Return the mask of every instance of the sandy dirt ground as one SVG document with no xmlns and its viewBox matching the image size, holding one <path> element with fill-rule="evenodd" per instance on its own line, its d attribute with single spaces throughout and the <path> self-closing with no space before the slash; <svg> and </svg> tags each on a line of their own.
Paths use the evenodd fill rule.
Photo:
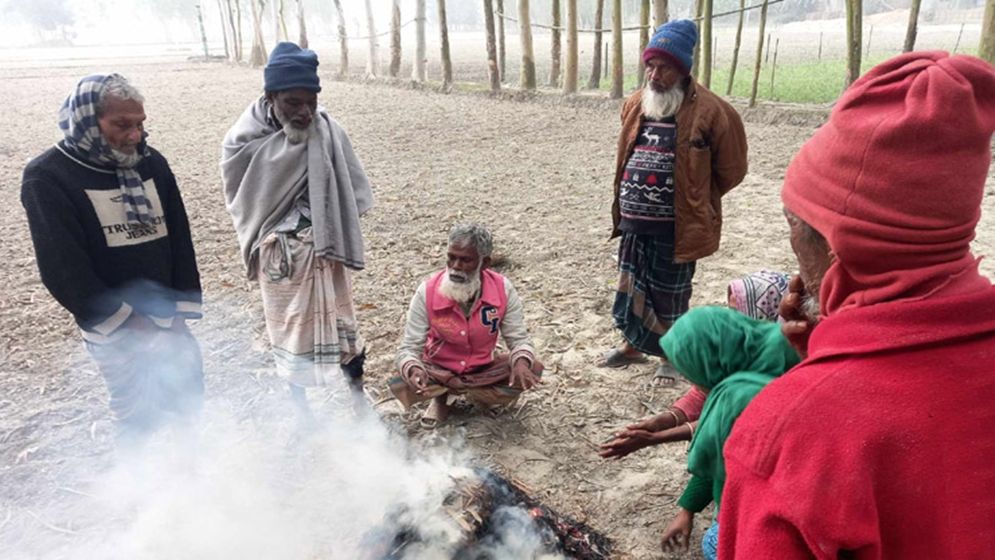
<svg viewBox="0 0 995 560">
<path fill-rule="evenodd" d="M 523 297 L 528 325 L 548 370 L 543 385 L 498 419 L 459 414 L 440 435 L 462 439 L 479 461 L 499 466 L 533 488 L 548 504 L 589 522 L 615 539 L 619 558 L 659 558 L 658 539 L 686 479 L 684 445 L 659 446 L 618 462 L 600 461 L 593 448 L 616 428 L 672 403 L 688 386 L 650 388 L 653 364 L 606 371 L 593 365 L 618 339 L 609 319 L 615 279 L 615 242 L 609 241 L 612 168 L 618 124 L 617 102 L 568 103 L 549 96 L 523 101 L 496 100 L 477 94 L 444 94 L 390 85 L 333 81 L 327 68 L 320 100 L 348 131 L 375 187 L 377 206 L 363 219 L 369 267 L 353 279 L 362 328 L 369 343 L 368 384 L 381 391 L 389 374 L 409 297 L 421 277 L 443 265 L 445 234 L 453 222 L 480 221 L 492 227 L 503 266 Z M 87 501 L 79 488 L 111 462 L 112 444 L 104 384 L 82 350 L 75 324 L 41 286 L 19 196 L 20 176 L 25 163 L 60 138 L 54 117 L 58 106 L 81 73 L 81 68 L 0 69 L 0 98 L 7 100 L 8 115 L 0 135 L 0 260 L 4 261 L 0 302 L 0 547 L 34 533 L 62 541 L 89 529 L 49 511 L 48 504 Z M 171 63 L 116 67 L 146 91 L 150 143 L 165 154 L 179 180 L 191 222 L 204 286 L 206 318 L 192 327 L 204 346 L 208 404 L 247 422 L 292 423 L 283 387 L 270 371 L 257 290 L 244 277 L 235 237 L 219 186 L 219 144 L 228 126 L 261 89 L 261 71 L 215 64 Z M 725 221 L 721 251 L 699 263 L 692 305 L 722 304 L 729 279 L 763 268 L 794 270 L 778 193 L 786 164 L 818 124 L 818 117 L 784 118 L 776 107 L 747 113 L 751 173 L 724 201 Z M 980 256 L 995 252 L 994 195 L 990 179 L 975 249 Z M 418 439 L 426 437 L 409 415 L 392 414 L 383 406 L 388 423 Z M 995 264 L 986 259 L 981 270 L 995 277 Z"/>
</svg>

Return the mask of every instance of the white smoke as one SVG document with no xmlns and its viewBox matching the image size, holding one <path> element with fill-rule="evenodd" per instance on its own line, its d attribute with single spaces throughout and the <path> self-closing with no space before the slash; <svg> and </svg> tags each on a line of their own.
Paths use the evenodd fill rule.
<svg viewBox="0 0 995 560">
<path fill-rule="evenodd" d="M 343 393 L 339 410 L 319 416 L 321 428 L 288 444 L 287 426 L 292 418 L 276 419 L 270 424 L 249 420 L 237 421 L 231 413 L 219 410 L 218 400 L 208 401 L 196 438 L 164 432 L 142 450 L 120 455 L 117 466 L 88 486 L 70 526 L 87 528 L 70 538 L 56 540 L 41 527 L 36 535 L 26 535 L 19 548 L 4 553 L 9 558 L 178 559 L 355 560 L 368 557 L 372 529 L 391 537 L 402 528 L 417 529 L 417 540 L 403 551 L 404 560 L 450 560 L 465 536 L 440 506 L 454 487 L 454 477 L 468 475 L 471 458 L 457 443 L 437 439 L 435 446 L 419 445 L 391 432 L 373 412 L 357 417 L 349 412 L 349 397 Z M 497 510 L 492 519 L 496 534 L 480 545 L 490 560 L 551 559 L 541 554 L 542 544 L 533 521 L 522 508 Z"/>
</svg>

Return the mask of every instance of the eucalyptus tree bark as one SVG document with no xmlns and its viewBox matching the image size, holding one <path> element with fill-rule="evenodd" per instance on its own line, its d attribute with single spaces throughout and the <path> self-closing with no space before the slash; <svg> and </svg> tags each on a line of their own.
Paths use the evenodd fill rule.
<svg viewBox="0 0 995 560">
<path fill-rule="evenodd" d="M 605 0 L 596 0 L 596 8 L 594 25 L 596 30 L 594 34 L 594 46 L 592 60 L 592 68 L 590 77 L 587 85 L 588 89 L 599 89 L 602 71 L 602 32 L 604 5 Z"/>
<path fill-rule="evenodd" d="M 639 35 L 639 49 L 637 55 L 639 63 L 638 70 L 638 81 L 639 87 L 643 86 L 645 82 L 645 64 L 642 58 L 642 53 L 649 41 L 650 36 L 648 31 L 650 12 L 650 4 L 651 0 L 641 0 L 640 4 Z"/>
<path fill-rule="evenodd" d="M 909 20 L 903 48 L 903 52 L 911 52 L 915 47 L 915 43 L 917 35 L 917 23 L 920 10 L 921 0 L 911 0 Z"/>
<path fill-rule="evenodd" d="M 267 54 L 264 42 L 261 23 L 260 10 L 263 6 L 257 4 L 257 0 L 249 0 L 253 22 L 253 42 L 250 57 L 250 65 L 253 67 L 259 67 L 265 65 L 267 61 Z"/>
<path fill-rule="evenodd" d="M 492 0 L 483 0 L 483 6 L 485 22 L 489 83 L 491 92 L 496 93 L 500 91 L 501 87 L 501 77 L 498 65 L 495 32 L 494 10 Z"/>
<path fill-rule="evenodd" d="M 535 90 L 536 86 L 536 75 L 529 7 L 529 0 L 518 0 L 518 4 L 522 62 L 520 72 L 520 85 L 522 89 L 529 90 Z"/>
<path fill-rule="evenodd" d="M 733 54 L 729 78 L 726 93 L 727 96 L 731 95 L 738 63 L 738 59 L 741 42 L 742 32 L 744 17 L 745 0 L 740 0 L 740 9 L 738 17 L 737 31 L 736 31 Z"/>
<path fill-rule="evenodd" d="M 756 54 L 754 73 L 752 82 L 749 106 L 754 107 L 756 103 L 760 71 L 763 58 L 764 38 L 766 21 L 767 17 L 768 0 L 764 0 L 761 8 L 758 38 L 758 44 Z"/>
<path fill-rule="evenodd" d="M 846 0 L 847 36 L 847 71 L 844 86 L 845 89 L 859 78 L 861 67 L 862 19 L 862 4 L 861 0 Z"/>
<path fill-rule="evenodd" d="M 440 45 L 443 73 L 443 80 L 442 89 L 447 92 L 452 89 L 453 77 L 452 63 L 451 61 L 447 19 L 446 4 L 446 0 L 437 0 L 438 14 L 438 22 L 440 34 Z"/>
<path fill-rule="evenodd" d="M 500 15 L 497 20 L 497 41 L 499 73 L 503 81 L 506 75 L 506 52 L 505 21 L 504 0 L 496 0 L 496 7 L 497 11 Z"/>
<path fill-rule="evenodd" d="M 298 13 L 299 35 L 298 45 L 304 48 L 308 48 L 308 39 L 304 9 L 303 0 L 297 0 Z"/>
<path fill-rule="evenodd" d="M 548 82 L 548 87 L 556 87 L 559 85 L 561 59 L 562 54 L 561 51 L 561 33 L 560 28 L 562 24 L 561 19 L 561 9 L 560 0 L 551 0 L 552 14 L 551 45 L 551 59 L 550 72 Z"/>
<path fill-rule="evenodd" d="M 392 0 L 391 23 L 391 41 L 390 45 L 391 59 L 389 70 L 389 76 L 396 78 L 399 72 L 401 64 L 401 23 L 400 0 Z"/>
<path fill-rule="evenodd" d="M 578 59 L 579 55 L 578 40 L 578 27 L 577 0 L 566 0 L 567 38 L 567 42 L 566 65 L 564 77 L 563 90 L 565 94 L 572 94 L 577 92 L 578 86 Z"/>
<path fill-rule="evenodd" d="M 345 18 L 341 4 L 341 0 L 333 0 L 337 18 L 337 33 L 339 40 L 339 64 L 338 75 L 341 77 L 347 76 L 349 71 L 348 39 L 347 35 Z"/>
<path fill-rule="evenodd" d="M 669 21 L 669 11 L 668 0 L 653 0 L 654 22 L 654 27 L 658 27 L 663 24 Z"/>
<path fill-rule="evenodd" d="M 712 56 L 712 24 L 713 4 L 713 0 L 701 0 L 702 10 L 702 19 L 700 20 L 701 36 L 700 42 L 702 46 L 701 55 L 701 67 L 699 80 L 706 88 L 710 88 L 711 73 L 713 57 Z"/>
<path fill-rule="evenodd" d="M 612 29 L 612 77 L 611 98 L 615 99 L 619 99 L 623 97 L 624 73 L 623 62 L 622 19 L 622 15 L 621 10 L 622 4 L 621 0 L 613 0 Z"/>
<path fill-rule="evenodd" d="M 416 41 L 412 71 L 412 80 L 419 83 L 425 82 L 427 78 L 426 61 L 427 63 L 426 42 L 426 0 L 416 0 L 415 29 L 416 27 Z"/>
<path fill-rule="evenodd" d="M 978 56 L 992 64 L 995 65 L 995 0 L 987 0 L 983 17 L 981 35 L 978 52 Z"/>
<path fill-rule="evenodd" d="M 366 13 L 367 17 L 368 51 L 366 70 L 366 77 L 376 77 L 379 73 L 379 56 L 376 29 L 371 0 L 365 0 Z"/>
</svg>

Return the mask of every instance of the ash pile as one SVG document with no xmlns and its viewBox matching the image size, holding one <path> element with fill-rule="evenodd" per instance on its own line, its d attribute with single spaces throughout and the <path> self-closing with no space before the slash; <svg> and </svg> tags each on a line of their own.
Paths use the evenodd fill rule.
<svg viewBox="0 0 995 560">
<path fill-rule="evenodd" d="M 427 531 L 420 521 L 427 515 L 402 507 L 389 513 L 382 524 L 368 532 L 363 538 L 364 560 L 412 560 L 429 557 L 456 560 L 555 560 L 565 559 L 588 560 L 606 560 L 611 557 L 612 541 L 586 524 L 556 512 L 532 497 L 533 493 L 522 483 L 508 479 L 489 469 L 477 468 L 453 477 L 454 486 L 432 515 L 449 526 L 442 531 L 448 534 L 446 549 L 442 552 L 438 543 L 439 528 Z"/>
</svg>

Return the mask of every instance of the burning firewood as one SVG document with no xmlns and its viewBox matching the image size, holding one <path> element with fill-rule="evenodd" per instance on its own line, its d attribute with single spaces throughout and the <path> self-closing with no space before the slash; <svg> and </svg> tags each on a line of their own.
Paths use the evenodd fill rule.
<svg viewBox="0 0 995 560">
<path fill-rule="evenodd" d="M 560 514 L 539 502 L 523 484 L 506 478 L 488 469 L 476 469 L 467 474 L 453 477 L 454 487 L 439 506 L 442 516 L 450 521 L 459 537 L 446 548 L 452 551 L 452 560 L 492 560 L 492 556 L 486 551 L 503 538 L 501 516 L 494 514 L 505 508 L 517 508 L 527 513 L 532 532 L 540 542 L 538 554 L 559 555 L 578 560 L 604 560 L 610 558 L 612 542 L 586 524 Z M 381 525 L 368 533 L 364 538 L 365 560 L 401 560 L 412 550 L 425 544 L 423 536 L 413 522 L 411 512 L 402 509 L 390 513 Z"/>
</svg>

